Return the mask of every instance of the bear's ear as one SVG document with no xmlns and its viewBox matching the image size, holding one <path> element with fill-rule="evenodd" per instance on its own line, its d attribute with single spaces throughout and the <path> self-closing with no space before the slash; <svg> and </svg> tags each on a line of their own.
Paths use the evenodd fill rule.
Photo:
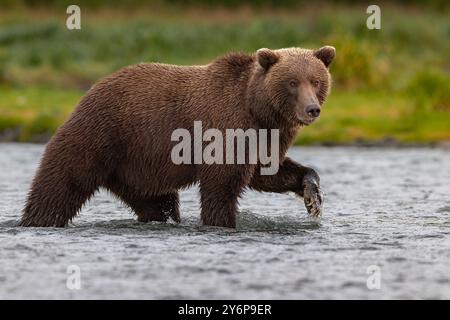
<svg viewBox="0 0 450 320">
<path fill-rule="evenodd" d="M 325 46 L 314 51 L 314 56 L 321 60 L 327 68 L 329 67 L 335 56 L 336 52 L 335 48 L 331 46 Z"/>
<path fill-rule="evenodd" d="M 257 58 L 259 63 L 263 68 L 264 70 L 268 70 L 271 66 L 277 62 L 279 58 L 279 55 L 275 52 L 269 49 L 265 48 L 260 48 L 262 49 L 257 50 Z"/>
</svg>

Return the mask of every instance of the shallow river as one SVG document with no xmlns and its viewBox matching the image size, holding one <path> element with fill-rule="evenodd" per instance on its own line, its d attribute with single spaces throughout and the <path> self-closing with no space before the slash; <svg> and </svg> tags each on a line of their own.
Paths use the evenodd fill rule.
<svg viewBox="0 0 450 320">
<path fill-rule="evenodd" d="M 199 225 L 198 189 L 194 188 L 182 192 L 182 223 L 178 225 L 170 223 L 143 224 L 136 222 L 132 214 L 119 202 L 105 192 L 101 192 L 87 204 L 71 226 L 65 229 L 16 227 L 29 185 L 43 150 L 41 145 L 17 144 L 0 144 L 0 298 L 51 298 L 196 299 L 273 299 L 370 298 L 450 298 L 450 150 L 424 149 L 292 148 L 290 154 L 293 158 L 316 168 L 321 176 L 325 199 L 324 215 L 320 221 L 309 219 L 302 201 L 292 195 L 266 194 L 247 191 L 241 201 L 237 231 Z"/>
</svg>

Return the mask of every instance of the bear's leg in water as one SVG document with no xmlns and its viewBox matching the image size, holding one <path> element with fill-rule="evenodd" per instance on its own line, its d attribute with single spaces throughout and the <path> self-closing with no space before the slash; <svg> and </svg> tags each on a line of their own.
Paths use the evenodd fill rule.
<svg viewBox="0 0 450 320">
<path fill-rule="evenodd" d="M 178 192 L 175 192 L 162 195 L 149 195 L 145 196 L 129 189 L 124 184 L 111 182 L 105 187 L 119 197 L 126 205 L 132 209 L 137 216 L 137 220 L 141 222 L 158 221 L 167 221 L 167 218 L 171 218 L 176 222 L 180 222 L 179 201 Z"/>
<path fill-rule="evenodd" d="M 238 203 L 238 199 L 244 188 L 250 180 L 254 166 L 234 165 L 230 165 L 225 173 L 223 170 L 217 170 L 215 175 L 212 171 L 200 181 L 201 211 L 201 221 L 205 225 L 234 228 L 236 227 L 236 216 Z"/>
<path fill-rule="evenodd" d="M 66 174 L 62 168 L 51 164 L 53 159 L 49 161 L 45 159 L 34 180 L 24 210 L 20 226 L 31 227 L 65 227 L 81 209 L 83 205 L 94 193 L 97 189 L 98 185 L 92 177 L 72 177 Z"/>
<path fill-rule="evenodd" d="M 173 221 L 178 223 L 181 221 L 179 209 L 179 197 L 177 192 L 163 195 L 153 196 L 139 201 L 133 202 L 133 207 L 138 217 L 138 221 L 142 222 L 157 221 L 166 221 L 169 216 Z"/>
</svg>

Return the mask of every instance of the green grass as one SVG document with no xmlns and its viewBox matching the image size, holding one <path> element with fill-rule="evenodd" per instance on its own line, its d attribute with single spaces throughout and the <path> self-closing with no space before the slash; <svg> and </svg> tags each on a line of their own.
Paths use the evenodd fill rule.
<svg viewBox="0 0 450 320">
<path fill-rule="evenodd" d="M 383 93 L 366 92 L 350 93 L 339 92 L 331 94 L 318 121 L 310 126 L 302 129 L 297 142 L 299 144 L 318 144 L 322 143 L 341 144 L 347 144 L 357 141 L 376 142 L 391 139 L 405 143 L 426 143 L 450 140 L 450 117 L 447 112 L 437 111 L 431 112 L 417 111 L 413 105 L 413 101 L 406 95 L 402 94 L 394 95 Z"/>
<path fill-rule="evenodd" d="M 32 139 L 33 135 L 52 132 L 68 115 L 84 92 L 101 77 L 123 66 L 144 61 L 155 61 L 179 64 L 196 64 L 208 62 L 215 57 L 230 51 L 242 51 L 251 52 L 262 47 L 275 48 L 297 46 L 314 48 L 327 44 L 337 47 L 337 56 L 331 68 L 335 86 L 320 120 L 310 127 L 303 129 L 298 141 L 303 144 L 324 143 L 350 143 L 357 140 L 374 141 L 390 138 L 403 142 L 430 142 L 450 140 L 450 109 L 449 86 L 450 26 L 447 7 L 438 11 L 427 8 L 402 7 L 386 4 L 382 6 L 382 30 L 367 30 L 365 23 L 365 6 L 361 4 L 346 6 L 328 5 L 280 8 L 239 8 L 234 10 L 210 7 L 180 7 L 162 5 L 159 0 L 155 7 L 132 8 L 127 11 L 111 9 L 92 10 L 88 8 L 82 10 L 82 31 L 66 30 L 64 10 L 52 8 L 36 8 L 32 10 L 13 7 L 0 12 L 0 131 L 12 128 L 20 129 L 19 140 L 24 141 Z"/>
<path fill-rule="evenodd" d="M 74 108 L 82 95 L 80 91 L 72 90 L 64 90 L 29 87 L 20 89 L 16 88 L 0 87 L 0 94 L 1 98 L 0 109 L 0 132 L 9 129 L 18 129 L 19 131 L 17 136 L 18 140 L 23 142 L 33 140 L 33 136 L 43 134 L 53 134 L 58 127 L 68 116 Z"/>
<path fill-rule="evenodd" d="M 394 96 L 370 92 L 348 93 L 337 92 L 332 94 L 323 109 L 323 113 L 318 121 L 310 126 L 303 128 L 297 141 L 298 144 L 318 144 L 323 143 L 346 144 L 361 140 L 368 141 L 379 141 L 388 138 L 407 143 L 413 142 L 424 143 L 450 140 L 450 116 L 445 112 L 416 112 L 412 102 L 405 94 Z M 0 108 L 0 130 L 8 128 L 15 128 L 20 131 L 18 136 L 20 141 L 29 141 L 35 135 L 53 133 L 72 111 L 81 97 L 83 93 L 77 90 L 62 91 L 58 89 L 29 87 L 22 89 L 15 89 L 0 87 L 0 94 L 2 101 Z"/>
</svg>

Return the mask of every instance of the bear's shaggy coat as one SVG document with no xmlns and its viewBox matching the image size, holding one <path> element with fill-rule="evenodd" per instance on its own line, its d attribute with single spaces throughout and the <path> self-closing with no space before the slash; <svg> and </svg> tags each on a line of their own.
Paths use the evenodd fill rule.
<svg viewBox="0 0 450 320">
<path fill-rule="evenodd" d="M 309 213 L 320 214 L 321 199 L 318 174 L 284 156 L 299 128 L 312 122 L 329 92 L 331 82 L 328 67 L 335 55 L 335 49 L 327 46 L 317 50 L 295 48 L 275 50 L 261 49 L 255 54 L 228 54 L 207 65 L 197 66 L 179 66 L 155 63 L 144 63 L 124 68 L 95 84 L 83 98 L 69 119 L 61 126 L 48 144 L 31 187 L 20 226 L 63 227 L 74 218 L 88 199 L 102 186 L 115 194 L 136 213 L 139 221 L 165 221 L 169 216 L 175 221 L 180 222 L 178 190 L 199 182 L 201 201 L 201 220 L 206 225 L 234 227 L 238 198 L 247 187 L 255 190 L 280 193 L 292 191 L 304 197 Z M 216 128 L 223 132 L 227 129 L 280 129 L 280 166 L 277 175 L 261 176 L 257 164 L 222 165 L 192 164 L 174 165 L 170 157 L 172 148 L 176 143 L 171 141 L 171 134 L 175 129 L 186 128 L 192 133 L 194 121 L 202 121 L 203 129 Z"/>
</svg>

